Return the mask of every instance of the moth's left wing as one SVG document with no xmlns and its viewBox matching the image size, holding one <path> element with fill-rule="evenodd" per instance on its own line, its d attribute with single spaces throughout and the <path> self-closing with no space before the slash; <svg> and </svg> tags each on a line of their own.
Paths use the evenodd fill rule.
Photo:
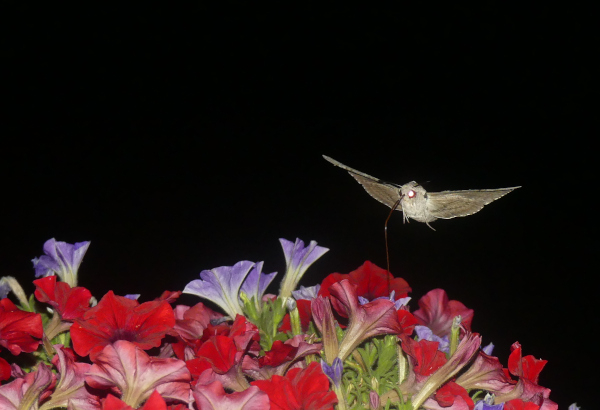
<svg viewBox="0 0 600 410">
<path fill-rule="evenodd" d="M 388 183 L 369 175 L 349 167 L 327 156 L 323 155 L 324 159 L 337 166 L 348 171 L 351 176 L 360 183 L 367 192 L 375 199 L 391 208 L 392 208 L 400 197 L 399 190 L 400 192 L 400 187 L 394 184 Z M 401 204 L 397 204 L 396 210 L 402 210 Z"/>
<path fill-rule="evenodd" d="M 471 215 L 479 211 L 486 205 L 498 199 L 512 191 L 521 187 L 517 186 L 508 188 L 477 190 L 448 191 L 436 192 L 427 192 L 427 210 L 435 217 L 441 219 L 449 219 Z"/>
</svg>

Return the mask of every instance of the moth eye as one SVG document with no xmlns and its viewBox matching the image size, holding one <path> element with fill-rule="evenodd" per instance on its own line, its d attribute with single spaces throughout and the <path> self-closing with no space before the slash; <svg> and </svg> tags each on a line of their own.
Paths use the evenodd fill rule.
<svg viewBox="0 0 600 410">
<path fill-rule="evenodd" d="M 416 192 L 412 190 L 410 190 L 409 192 L 408 190 L 407 196 L 410 198 L 414 198 L 416 196 Z"/>
</svg>

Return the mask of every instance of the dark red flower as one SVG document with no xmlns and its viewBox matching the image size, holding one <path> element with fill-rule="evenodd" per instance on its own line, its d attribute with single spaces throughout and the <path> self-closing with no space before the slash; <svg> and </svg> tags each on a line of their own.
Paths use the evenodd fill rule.
<svg viewBox="0 0 600 410">
<path fill-rule="evenodd" d="M 105 346 L 119 340 L 126 340 L 131 342 L 142 349 L 148 349 L 159 346 L 164 336 L 175 324 L 175 320 L 172 308 L 166 301 L 154 301 L 142 303 L 123 297 L 114 295 L 110 290 L 95 307 L 85 312 L 83 319 L 78 319 L 71 328 L 71 335 L 75 352 L 81 356 L 89 355 L 92 362 Z"/>
<path fill-rule="evenodd" d="M 10 351 L 13 355 L 17 355 L 23 352 L 29 353 L 37 350 L 38 346 L 43 335 L 43 329 L 41 317 L 39 314 L 23 311 L 17 308 L 8 298 L 0 300 L 0 346 L 4 347 Z"/>
<path fill-rule="evenodd" d="M 521 345 L 516 341 L 511 347 L 511 353 L 508 360 L 508 366 L 510 373 L 521 378 L 525 378 L 535 384 L 538 384 L 539 374 L 546 364 L 548 360 L 535 359 L 534 356 L 530 355 L 522 357 L 522 352 Z"/>
<path fill-rule="evenodd" d="M 271 350 L 265 353 L 265 355 L 259 358 L 259 364 L 261 367 L 266 366 L 270 366 L 275 367 L 294 358 L 297 351 L 298 351 L 298 347 L 293 346 L 277 340 L 273 344 Z"/>
<path fill-rule="evenodd" d="M 56 275 L 52 275 L 33 281 L 36 287 L 35 296 L 41 303 L 47 303 L 57 310 L 62 320 L 69 321 L 73 321 L 82 317 L 85 311 L 90 310 L 89 302 L 92 295 L 90 291 L 82 287 L 71 288 L 66 282 L 56 282 Z"/>
<path fill-rule="evenodd" d="M 397 312 L 399 322 L 402 328 L 402 333 L 408 336 L 412 335 L 415 327 L 418 323 L 418 321 L 408 310 L 402 309 L 398 309 Z"/>
<path fill-rule="evenodd" d="M 303 369 L 296 368 L 289 370 L 285 376 L 280 376 L 274 375 L 271 380 L 257 380 L 250 383 L 268 394 L 271 406 L 271 410 L 333 410 L 333 405 L 337 403 L 337 398 L 335 393 L 329 390 L 329 381 L 327 377 L 323 372 L 320 365 L 316 362 L 312 362 L 307 368 Z"/>
<path fill-rule="evenodd" d="M 159 393 L 155 390 L 144 404 L 139 410 L 167 410 L 167 406 L 164 400 Z M 135 410 L 134 408 L 126 404 L 126 403 L 112 395 L 108 395 L 102 406 L 102 410 Z"/>
<path fill-rule="evenodd" d="M 474 408 L 474 403 L 465 388 L 455 383 L 450 381 L 443 386 L 435 392 L 434 398 L 440 406 L 444 408 L 453 406 L 457 402 L 463 401 L 468 407 L 471 410 Z"/>
<path fill-rule="evenodd" d="M 519 399 L 514 399 L 504 403 L 504 410 L 539 410 L 540 406 L 532 402 L 524 402 L 523 400 Z"/>
<path fill-rule="evenodd" d="M 196 358 L 185 362 L 194 379 L 201 375 L 204 371 L 210 368 L 216 373 L 223 374 L 229 371 L 236 363 L 236 355 L 238 351 L 233 340 L 230 337 L 218 335 L 219 336 L 213 336 L 207 341 L 200 346 L 196 353 Z"/>
<path fill-rule="evenodd" d="M 329 275 L 322 281 L 318 296 L 329 296 L 329 288 L 335 283 L 339 282 L 344 279 L 348 279 L 353 284 L 357 286 L 356 294 L 369 300 L 373 300 L 379 297 L 390 297 L 390 291 L 395 291 L 395 299 L 406 297 L 411 290 L 407 282 L 401 278 L 394 278 L 391 273 L 377 266 L 370 261 L 366 261 L 362 266 L 348 274 L 333 273 Z M 388 279 L 390 288 L 388 290 Z"/>
<path fill-rule="evenodd" d="M 11 372 L 12 370 L 10 364 L 4 359 L 0 357 L 0 381 L 7 380 L 11 377 Z"/>
<path fill-rule="evenodd" d="M 414 360 L 414 372 L 420 376 L 429 376 L 445 364 L 447 360 L 443 352 L 439 351 L 438 348 L 439 343 L 426 340 L 415 341 L 414 339 L 401 335 L 402 342 L 401 345 L 403 350 Z"/>
</svg>

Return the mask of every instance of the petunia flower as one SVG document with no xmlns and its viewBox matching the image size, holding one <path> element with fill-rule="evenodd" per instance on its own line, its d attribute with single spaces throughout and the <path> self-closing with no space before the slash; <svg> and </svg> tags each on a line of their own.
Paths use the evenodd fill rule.
<svg viewBox="0 0 600 410">
<path fill-rule="evenodd" d="M 86 382 L 91 388 L 102 389 L 117 388 L 121 395 L 121 400 L 132 407 L 136 408 L 151 395 L 154 390 L 158 391 L 163 398 L 185 402 L 190 402 L 190 374 L 184 362 L 178 359 L 151 357 L 141 349 L 128 341 L 120 340 L 111 345 L 107 345 L 97 356 L 86 377 Z"/>
<path fill-rule="evenodd" d="M 244 374 L 254 379 L 269 379 L 274 375 L 282 376 L 292 367 L 298 365 L 298 362 L 305 357 L 312 354 L 319 354 L 322 347 L 322 343 L 310 343 L 305 341 L 306 335 L 297 335 L 283 342 L 279 341 L 275 341 L 270 351 L 266 352 L 264 356 L 256 358 L 246 354 L 243 358 L 242 369 Z"/>
<path fill-rule="evenodd" d="M 254 298 L 255 303 L 260 303 L 266 290 L 277 274 L 277 272 L 273 272 L 269 274 L 262 273 L 263 261 L 256 263 L 250 272 L 246 277 L 241 287 L 241 291 L 245 293 L 249 300 L 250 299 Z"/>
<path fill-rule="evenodd" d="M 194 280 L 187 284 L 183 292 L 204 298 L 220 306 L 232 319 L 238 315 L 243 315 L 243 311 L 242 304 L 239 297 L 239 293 L 244 280 L 255 263 L 248 261 L 241 261 L 232 266 L 222 266 L 209 270 L 205 270 L 200 273 L 200 279 Z"/>
<path fill-rule="evenodd" d="M 67 283 L 72 287 L 76 287 L 78 270 L 84 256 L 90 244 L 89 241 L 72 244 L 57 241 L 53 238 L 45 242 L 43 249 L 45 254 L 32 260 L 35 270 L 35 277 L 43 277 L 55 274 L 59 276 L 62 281 Z"/>
<path fill-rule="evenodd" d="M 8 380 L 11 376 L 12 370 L 11 365 L 4 359 L 0 357 L 0 381 Z"/>
<path fill-rule="evenodd" d="M 473 310 L 465 307 L 461 302 L 453 300 L 449 300 L 446 292 L 442 289 L 435 289 L 430 291 L 424 296 L 418 302 L 420 308 L 412 314 L 418 319 L 420 325 L 429 327 L 435 335 L 442 337 L 450 334 L 453 318 L 460 315 L 462 319 L 461 323 L 469 332 L 473 316 Z"/>
<path fill-rule="evenodd" d="M 143 406 L 138 408 L 138 410 L 167 410 L 167 406 L 165 401 L 160 394 L 155 390 L 149 397 L 146 401 Z M 102 404 L 102 410 L 135 410 L 135 408 L 128 405 L 124 402 L 118 398 L 114 396 L 109 394 Z M 76 408 L 78 410 L 80 409 L 77 406 Z"/>
<path fill-rule="evenodd" d="M 322 370 L 320 365 L 316 362 L 312 362 L 308 367 L 304 369 L 296 368 L 289 370 L 285 376 L 274 375 L 271 380 L 256 380 L 250 383 L 268 394 L 271 407 L 271 409 L 288 410 L 306 409 L 317 410 L 333 410 L 333 405 L 338 402 L 335 392 L 329 390 L 329 380 Z"/>
<path fill-rule="evenodd" d="M 522 350 L 521 345 L 516 341 L 511 347 L 511 353 L 508 360 L 508 368 L 511 374 L 528 380 L 535 384 L 538 384 L 539 375 L 546 364 L 548 360 L 536 359 L 531 354 L 522 358 Z"/>
<path fill-rule="evenodd" d="M 475 333 L 466 332 L 457 349 L 452 356 L 421 385 L 419 392 L 412 397 L 413 408 L 417 408 L 432 394 L 443 384 L 458 373 L 466 364 L 470 362 L 473 357 L 478 351 L 481 344 L 481 336 Z M 436 343 L 423 340 L 419 343 Z"/>
<path fill-rule="evenodd" d="M 488 393 L 484 398 L 484 399 L 478 401 L 475 405 L 473 410 L 503 410 L 504 408 L 504 403 L 494 404 L 494 395 L 492 395 Z"/>
<path fill-rule="evenodd" d="M 342 339 L 337 356 L 344 361 L 355 348 L 366 339 L 379 335 L 390 334 L 400 334 L 402 331 L 394 305 L 391 301 L 384 299 L 378 299 L 364 305 L 359 304 L 355 286 L 345 279 L 338 283 L 332 285 L 329 290 L 331 297 L 331 301 L 336 310 L 346 315 L 349 319 L 349 324 Z"/>
<path fill-rule="evenodd" d="M 164 336 L 176 324 L 172 308 L 166 301 L 151 301 L 140 304 L 136 301 L 115 295 L 110 290 L 100 301 L 97 305 L 86 312 L 82 319 L 78 319 L 71 327 L 70 331 L 74 350 L 81 356 L 90 355 L 90 359 L 94 361 L 96 356 L 100 353 L 105 346 L 120 340 L 128 340 L 144 350 L 159 346 Z"/>
<path fill-rule="evenodd" d="M 488 391 L 497 395 L 507 393 L 512 390 L 514 386 L 514 382 L 506 375 L 498 358 L 487 354 L 481 349 L 473 362 L 466 371 L 461 374 L 455 381 L 466 389 L 479 389 Z"/>
<path fill-rule="evenodd" d="M 367 260 L 363 265 L 348 274 L 333 273 L 329 275 L 322 281 L 319 295 L 324 296 L 329 296 L 329 288 L 334 284 L 346 279 L 351 283 L 357 286 L 356 293 L 360 296 L 372 301 L 380 297 L 390 297 L 390 291 L 394 291 L 394 297 L 399 298 L 403 298 L 407 296 L 411 289 L 407 282 L 401 278 L 394 278 L 391 273 Z"/>
<path fill-rule="evenodd" d="M 23 352 L 34 352 L 38 347 L 43 334 L 42 320 L 40 314 L 22 311 L 15 306 L 8 298 L 0 300 L 0 345 L 10 351 L 13 355 L 17 355 Z"/>
<path fill-rule="evenodd" d="M 43 393 L 53 380 L 53 374 L 48 366 L 41 362 L 35 371 L 29 373 L 23 378 L 16 379 L 9 383 L 0 386 L 0 409 L 5 410 L 38 409 L 40 401 L 47 397 L 47 392 Z"/>
<path fill-rule="evenodd" d="M 473 410 L 474 406 L 474 403 L 467 391 L 462 386 L 450 381 L 442 386 L 431 398 L 427 399 L 423 405 L 424 408 L 430 410 Z"/>
<path fill-rule="evenodd" d="M 316 298 L 319 292 L 321 286 L 322 285 L 319 284 L 309 287 L 302 286 L 297 290 L 292 291 L 292 295 L 296 301 L 301 300 L 312 300 Z"/>
<path fill-rule="evenodd" d="M 321 360 L 321 366 L 324 373 L 325 373 L 335 386 L 339 388 L 341 384 L 342 374 L 343 368 L 343 364 L 340 358 L 336 357 L 333 361 L 333 363 L 330 367 L 324 360 Z"/>
<path fill-rule="evenodd" d="M 49 304 L 59 313 L 62 320 L 71 322 L 82 317 L 85 311 L 90 310 L 89 302 L 92 296 L 90 291 L 82 287 L 71 288 L 67 282 L 56 282 L 56 276 L 50 276 L 32 281 L 36 287 L 35 296 L 40 302 Z"/>
<path fill-rule="evenodd" d="M 207 385 L 196 385 L 192 391 L 197 407 L 203 410 L 261 410 L 269 408 L 269 396 L 264 392 L 255 386 L 250 387 L 244 391 L 227 394 L 219 381 L 215 381 Z"/>
<path fill-rule="evenodd" d="M 99 397 L 91 393 L 85 385 L 85 375 L 90 370 L 91 364 L 80 362 L 75 362 L 74 358 L 66 352 L 63 346 L 55 344 L 54 348 L 56 352 L 52 362 L 57 369 L 60 377 L 54 390 L 49 399 L 42 404 L 41 409 L 50 409 L 58 407 L 70 407 L 72 406 L 78 410 L 94 410 L 98 409 L 100 402 Z"/>
<path fill-rule="evenodd" d="M 280 242 L 284 252 L 286 263 L 286 271 L 281 283 L 279 297 L 286 299 L 292 295 L 292 293 L 296 288 L 300 280 L 308 268 L 318 259 L 330 249 L 318 246 L 316 241 L 311 241 L 309 246 L 305 247 L 303 241 L 297 238 L 294 243 L 280 237 Z"/>
</svg>

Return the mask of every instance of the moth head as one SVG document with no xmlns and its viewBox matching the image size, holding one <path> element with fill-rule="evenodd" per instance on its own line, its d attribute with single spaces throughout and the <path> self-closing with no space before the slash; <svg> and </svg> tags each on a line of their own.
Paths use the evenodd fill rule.
<svg viewBox="0 0 600 410">
<path fill-rule="evenodd" d="M 408 183 L 401 186 L 401 193 L 404 201 L 409 201 L 413 199 L 422 199 L 425 197 L 426 191 L 423 187 L 416 182 L 412 181 Z"/>
</svg>

